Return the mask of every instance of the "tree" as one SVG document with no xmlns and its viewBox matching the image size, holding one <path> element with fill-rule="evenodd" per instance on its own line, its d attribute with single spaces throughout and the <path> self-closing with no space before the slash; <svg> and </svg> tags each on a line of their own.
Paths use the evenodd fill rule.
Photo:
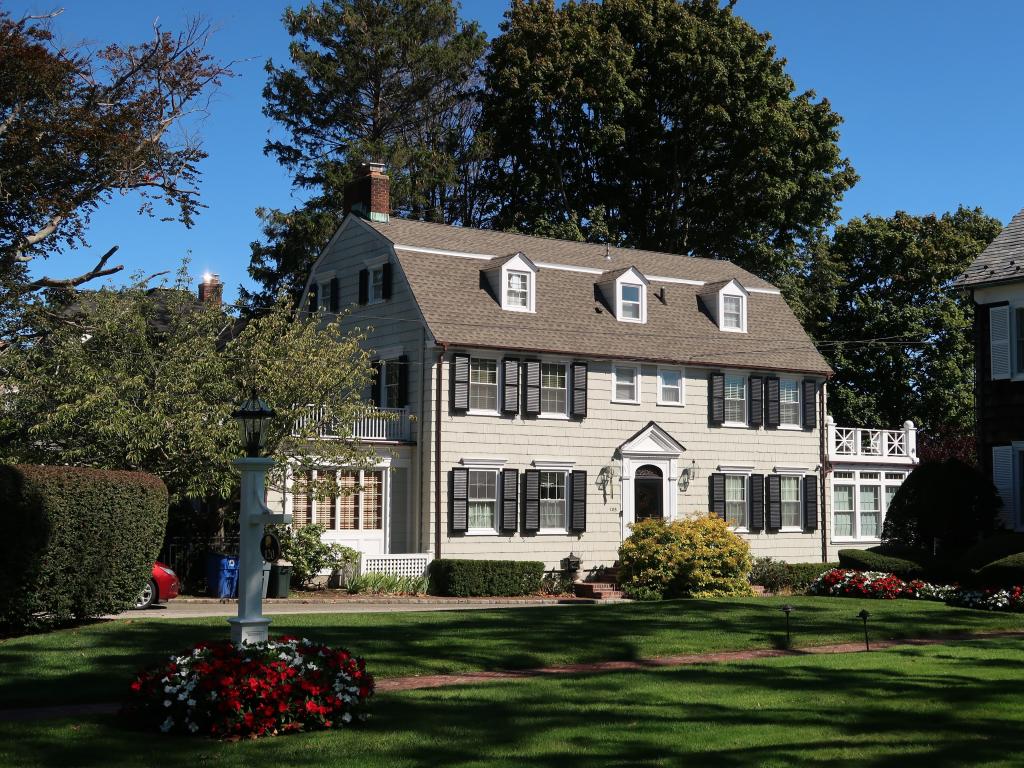
<svg viewBox="0 0 1024 768">
<path fill-rule="evenodd" d="M 75 276 L 29 278 L 27 266 L 37 259 L 49 258 L 69 248 L 88 246 L 85 235 L 92 213 L 116 194 L 134 193 L 140 197 L 140 211 L 153 215 L 158 201 L 174 210 L 173 217 L 189 226 L 201 205 L 198 195 L 199 162 L 206 156 L 197 138 L 185 130 L 186 118 L 204 108 L 212 90 L 232 71 L 204 52 L 209 29 L 195 19 L 177 36 L 156 26 L 151 41 L 131 46 L 110 45 L 95 51 L 85 46 L 59 47 L 44 22 L 56 15 L 15 19 L 0 9 L 0 195 L 0 279 L 12 290 L 22 292 L 55 287 L 74 287 L 123 269 L 108 263 L 117 246 L 104 252 L 92 269 Z"/>
<path fill-rule="evenodd" d="M 811 256 L 803 302 L 805 326 L 837 374 L 830 385 L 829 409 L 838 423 L 888 428 L 909 419 L 932 431 L 968 432 L 972 429 L 974 368 L 972 328 L 973 312 L 970 298 L 952 288 L 952 282 L 1002 229 L 1000 222 L 977 209 L 960 208 L 952 214 L 915 216 L 900 211 L 890 218 L 864 216 L 837 227 L 830 242 L 820 244 Z"/>
<path fill-rule="evenodd" d="M 492 150 L 487 176 L 492 226 L 531 232 L 553 220 L 577 225 L 587 238 L 600 239 L 605 231 L 587 232 L 592 212 L 601 211 L 612 243 L 733 260 L 771 280 L 788 271 L 798 242 L 808 240 L 838 218 L 837 202 L 857 177 L 837 146 L 840 117 L 811 91 L 798 93 L 767 35 L 759 33 L 717 0 L 618 0 L 567 2 L 556 7 L 554 0 L 514 0 L 486 59 L 481 124 Z"/>
<path fill-rule="evenodd" d="M 250 302 L 265 303 L 283 289 L 294 293 L 339 220 L 343 188 L 361 162 L 384 161 L 390 168 L 392 205 L 403 215 L 434 221 L 465 220 L 473 215 L 474 204 L 467 186 L 479 159 L 472 132 L 475 109 L 471 98 L 475 73 L 486 39 L 476 23 L 461 21 L 452 0 L 325 0 L 285 12 L 284 21 L 292 39 L 289 66 L 279 67 L 268 61 L 264 113 L 283 127 L 286 137 L 268 141 L 265 151 L 293 174 L 295 188 L 313 193 L 313 200 L 293 212 L 262 210 L 264 242 L 253 243 L 251 274 L 265 289 L 261 296 L 245 295 Z"/>
</svg>

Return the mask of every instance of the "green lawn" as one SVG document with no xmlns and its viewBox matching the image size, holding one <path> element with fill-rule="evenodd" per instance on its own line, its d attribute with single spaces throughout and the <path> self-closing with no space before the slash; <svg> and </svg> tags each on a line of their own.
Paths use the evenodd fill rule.
<svg viewBox="0 0 1024 768">
<path fill-rule="evenodd" d="M 924 636 L 950 632 L 1024 628 L 1024 616 L 949 608 L 939 603 L 794 597 L 783 599 L 684 600 L 656 603 L 417 613 L 321 614 L 275 617 L 272 633 L 298 634 L 349 648 L 368 659 L 368 668 L 379 677 L 489 669 L 534 667 L 574 662 L 631 659 L 679 653 L 778 646 L 784 631 L 784 619 L 777 607 L 787 601 L 797 607 L 792 616 L 795 646 L 860 640 L 862 635 L 857 613 L 864 606 L 872 613 L 871 632 L 876 639 Z M 136 671 L 199 640 L 227 637 L 227 622 L 220 619 L 111 621 L 47 634 L 0 641 L 0 707 L 24 706 L 117 700 Z"/>
<path fill-rule="evenodd" d="M 402 767 L 407 766 L 539 766 L 543 768 L 583 768 L 591 766 L 901 766 L 1020 766 L 1024 740 L 1024 650 L 1020 641 L 1003 639 L 830 656 L 800 656 L 739 663 L 562 678 L 534 679 L 380 696 L 369 723 L 356 729 L 233 743 L 136 733 L 120 728 L 115 718 L 0 724 L 0 764 L 14 766 L 215 766 L 247 768 L 254 765 Z"/>
</svg>

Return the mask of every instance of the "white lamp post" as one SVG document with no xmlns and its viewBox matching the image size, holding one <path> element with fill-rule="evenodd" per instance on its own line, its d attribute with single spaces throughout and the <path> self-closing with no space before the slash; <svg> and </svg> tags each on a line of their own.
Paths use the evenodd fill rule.
<svg viewBox="0 0 1024 768">
<path fill-rule="evenodd" d="M 274 513 L 263 503 L 266 471 L 273 465 L 273 460 L 260 455 L 264 446 L 269 421 L 275 414 L 266 402 L 256 396 L 255 392 L 232 415 L 239 423 L 242 439 L 247 455 L 232 462 L 241 473 L 241 485 L 239 523 L 240 529 L 238 617 L 229 619 L 232 641 L 237 644 L 265 642 L 268 638 L 268 627 L 271 620 L 262 616 L 262 594 L 263 560 L 260 544 L 266 524 L 288 525 L 291 521 L 291 515 Z"/>
</svg>

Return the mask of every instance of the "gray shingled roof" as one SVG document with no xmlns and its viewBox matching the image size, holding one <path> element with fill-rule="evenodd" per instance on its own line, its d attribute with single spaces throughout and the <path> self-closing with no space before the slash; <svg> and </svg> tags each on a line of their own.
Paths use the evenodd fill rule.
<svg viewBox="0 0 1024 768">
<path fill-rule="evenodd" d="M 1024 209 L 1015 215 L 1010 222 L 972 263 L 964 273 L 954 281 L 954 285 L 964 288 L 1002 282 L 1024 280 Z"/>
<path fill-rule="evenodd" d="M 659 277 L 711 282 L 736 279 L 747 288 L 774 289 L 770 284 L 727 261 L 617 248 L 609 249 L 611 260 L 605 259 L 606 246 L 394 219 L 389 223 L 365 222 L 396 245 L 396 254 L 434 338 L 449 345 L 553 353 L 588 357 L 829 374 L 830 370 L 779 293 L 751 293 L 748 308 L 748 334 L 722 332 L 704 311 L 698 297 L 699 285 L 659 281 Z M 521 251 L 539 266 L 535 313 L 505 312 L 481 285 L 480 273 L 488 261 L 404 249 L 400 246 L 496 256 Z M 605 270 L 637 266 L 653 283 L 647 294 L 647 324 L 620 323 L 595 296 L 594 286 L 602 275 L 544 267 L 549 263 Z M 665 304 L 657 297 L 664 286 Z"/>
</svg>

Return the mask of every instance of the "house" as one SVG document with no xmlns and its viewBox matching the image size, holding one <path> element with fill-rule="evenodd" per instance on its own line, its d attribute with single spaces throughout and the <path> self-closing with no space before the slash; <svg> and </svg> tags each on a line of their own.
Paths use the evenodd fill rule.
<svg viewBox="0 0 1024 768">
<path fill-rule="evenodd" d="M 968 291 L 975 305 L 975 393 L 977 442 L 980 467 L 991 479 L 1002 501 L 1002 519 L 1007 528 L 1019 530 L 1023 527 L 1024 453 L 1024 269 L 1024 210 L 1014 216 L 1009 224 L 954 282 L 955 286 Z"/>
<path fill-rule="evenodd" d="M 826 420 L 826 383 L 831 371 L 775 286 L 728 262 L 390 218 L 387 177 L 380 166 L 368 166 L 346 196 L 351 210 L 310 271 L 307 310 L 350 311 L 345 326 L 364 328 L 378 363 L 377 381 L 368 396 L 389 416 L 337 431 L 374 443 L 379 464 L 370 470 L 324 467 L 356 492 L 322 503 L 296 492 L 277 500 L 299 521 L 320 521 L 330 529 L 327 537 L 362 550 L 365 567 L 415 573 L 429 557 L 543 560 L 552 570 L 573 553 L 587 571 L 612 564 L 632 522 L 652 517 L 670 520 L 715 511 L 749 541 L 753 552 L 796 562 L 832 559 L 839 547 L 877 544 L 886 499 L 916 461 L 913 424 L 894 431 L 839 428 Z M 833 481 L 832 466 L 845 473 Z"/>
</svg>

